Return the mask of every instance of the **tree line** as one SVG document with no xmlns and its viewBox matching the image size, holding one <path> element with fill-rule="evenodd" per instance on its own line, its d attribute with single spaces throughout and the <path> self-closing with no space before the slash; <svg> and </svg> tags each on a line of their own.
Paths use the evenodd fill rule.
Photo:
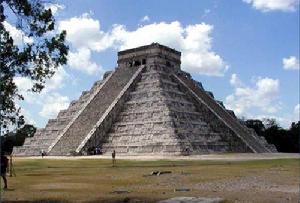
<svg viewBox="0 0 300 203">
<path fill-rule="evenodd" d="M 254 119 L 250 119 L 242 122 L 248 127 L 254 129 L 258 136 L 262 136 L 266 139 L 269 144 L 274 144 L 278 152 L 296 153 L 300 152 L 299 150 L 300 140 L 300 121 L 296 122 L 292 122 L 289 128 L 287 129 L 282 128 L 275 119 L 266 119 L 262 120 Z"/>
</svg>

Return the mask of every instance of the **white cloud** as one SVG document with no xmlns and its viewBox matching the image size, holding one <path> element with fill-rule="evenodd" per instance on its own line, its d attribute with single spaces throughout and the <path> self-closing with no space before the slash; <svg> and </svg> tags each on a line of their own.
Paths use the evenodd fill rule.
<svg viewBox="0 0 300 203">
<path fill-rule="evenodd" d="M 258 119 L 263 120 L 267 118 L 272 118 L 276 120 L 279 123 L 280 127 L 286 128 L 286 129 L 290 127 L 292 122 L 298 122 L 300 119 L 300 104 L 296 104 L 293 110 L 293 111 L 286 114 L 281 115 L 267 114 L 263 114 L 253 115 L 249 114 L 248 117 L 250 119 Z"/>
<path fill-rule="evenodd" d="M 150 21 L 150 17 L 147 15 L 143 17 L 140 21 L 142 22 L 146 22 Z"/>
<path fill-rule="evenodd" d="M 282 63 L 283 61 L 283 68 L 287 70 L 299 70 L 299 61 L 295 56 L 291 56 L 288 58 L 283 58 Z"/>
<path fill-rule="evenodd" d="M 10 24 L 6 21 L 4 21 L 3 24 L 5 28 L 10 34 L 13 39 L 15 44 L 17 45 L 21 45 L 23 43 L 29 43 L 29 44 L 33 43 L 33 38 L 28 38 L 30 37 L 25 36 L 23 32 Z"/>
<path fill-rule="evenodd" d="M 124 25 L 113 25 L 112 29 L 108 32 L 101 31 L 100 21 L 91 18 L 90 14 L 84 14 L 84 15 L 66 20 L 59 23 L 59 30 L 67 30 L 67 39 L 77 51 L 77 54 L 83 54 L 83 49 L 86 57 L 90 55 L 88 50 L 100 52 L 110 48 L 121 50 L 132 48 L 157 42 L 176 49 L 182 52 L 182 68 L 192 73 L 218 76 L 222 76 L 228 68 L 222 57 L 212 51 L 212 41 L 211 34 L 214 26 L 205 23 L 183 26 L 177 21 L 169 23 L 163 22 L 144 25 L 130 32 Z M 96 64 L 91 62 L 90 65 L 95 64 L 92 66 L 96 67 Z M 68 61 L 72 64 L 72 60 Z M 71 56 L 70 58 L 75 58 Z"/>
<path fill-rule="evenodd" d="M 230 84 L 233 86 L 239 87 L 244 85 L 243 84 L 242 81 L 238 78 L 237 74 L 233 74 L 231 75 Z"/>
<path fill-rule="evenodd" d="M 217 54 L 211 51 L 211 39 L 210 35 L 213 29 L 213 26 L 204 23 L 191 25 L 184 27 L 177 21 L 174 22 L 168 23 L 163 22 L 150 24 L 140 27 L 134 31 L 130 31 L 126 30 L 125 26 L 119 25 L 115 26 L 111 32 L 111 36 L 114 45 L 120 50 L 137 47 L 154 42 L 157 42 L 170 47 L 182 51 L 182 69 L 192 73 L 209 75 L 220 76 L 224 74 L 228 67 L 221 57 Z"/>
<path fill-rule="evenodd" d="M 298 8 L 299 4 L 299 0 L 242 0 L 245 2 L 252 5 L 254 8 L 260 10 L 264 12 L 273 11 L 277 11 L 275 10 L 282 11 L 294 11 Z"/>
<path fill-rule="evenodd" d="M 23 92 L 27 92 L 27 90 L 31 89 L 33 85 L 32 80 L 28 78 L 22 77 L 18 77 L 20 76 L 16 77 L 15 76 L 14 81 L 15 83 L 18 88 L 19 91 L 23 93 Z"/>
<path fill-rule="evenodd" d="M 230 82 L 233 86 L 235 88 L 234 93 L 226 97 L 225 106 L 230 109 L 234 110 L 238 116 L 245 116 L 250 111 L 254 109 L 263 113 L 273 113 L 277 112 L 280 108 L 280 104 L 277 100 L 279 92 L 279 80 L 268 78 L 269 77 L 263 78 L 258 78 L 255 82 L 255 87 L 249 87 L 243 84 L 234 73 L 231 78 Z"/>
<path fill-rule="evenodd" d="M 57 91 L 59 89 L 64 85 L 67 80 L 69 76 L 62 66 L 58 68 L 52 78 L 48 79 L 46 82 L 45 88 L 39 93 L 34 93 L 28 90 L 32 89 L 33 82 L 29 78 L 19 77 L 14 77 L 14 81 L 17 86 L 19 91 L 24 97 L 24 101 L 18 101 L 17 104 L 18 106 L 24 102 L 30 105 L 34 108 L 41 109 L 39 115 L 47 119 L 55 117 L 59 110 L 67 108 L 69 102 L 69 98 L 65 96 L 61 96 Z M 29 111 L 28 111 L 21 107 L 21 113 L 25 116 L 26 122 L 36 125 L 38 118 L 32 116 Z"/>
<path fill-rule="evenodd" d="M 59 66 L 55 72 L 55 73 L 51 78 L 46 81 L 44 91 L 43 89 L 43 93 L 46 93 L 52 90 L 56 90 L 64 86 L 66 80 L 69 76 L 68 74 L 62 66 Z"/>
<path fill-rule="evenodd" d="M 69 76 L 67 72 L 65 71 L 63 67 L 59 66 L 55 73 L 50 79 L 46 80 L 45 87 L 40 93 L 34 93 L 29 90 L 33 87 L 33 83 L 31 79 L 24 77 L 19 77 L 19 76 L 14 78 L 14 81 L 17 87 L 20 94 L 24 96 L 24 100 L 29 103 L 43 103 L 38 101 L 42 101 L 46 94 L 50 93 L 59 89 L 64 85 L 66 81 Z"/>
<path fill-rule="evenodd" d="M 18 93 L 19 93 L 23 96 L 25 101 L 29 103 L 34 103 L 36 99 L 37 95 L 37 94 L 30 91 L 33 86 L 33 83 L 31 79 L 23 77 L 16 77 L 15 76 L 14 81 L 18 89 Z"/>
<path fill-rule="evenodd" d="M 59 31 L 65 30 L 67 31 L 67 35 L 66 40 L 72 44 L 75 48 L 86 48 L 97 51 L 101 51 L 109 47 L 110 45 L 111 44 L 106 41 L 106 38 L 104 32 L 100 30 L 100 22 L 97 20 L 92 19 L 89 14 L 86 13 L 79 17 L 74 17 L 60 22 L 58 27 Z"/>
<path fill-rule="evenodd" d="M 78 52 L 69 52 L 68 61 L 68 63 L 70 67 L 86 73 L 90 75 L 92 75 L 99 72 L 103 72 L 102 68 L 95 63 L 91 61 L 91 50 L 86 48 L 80 48 L 79 47 Z"/>
<path fill-rule="evenodd" d="M 100 29 L 100 22 L 91 18 L 89 14 L 86 13 L 81 16 L 70 18 L 70 19 L 59 22 L 59 30 L 67 30 L 67 35 L 66 40 L 71 44 L 75 51 L 70 51 L 68 57 L 68 65 L 72 68 L 80 71 L 87 74 L 91 75 L 97 73 L 103 73 L 103 70 L 101 66 L 92 61 L 92 51 L 102 51 L 110 47 L 112 43 L 109 43 L 109 39 L 105 33 Z"/>
<path fill-rule="evenodd" d="M 141 27 L 134 31 L 128 31 L 124 25 L 115 25 L 112 30 L 111 37 L 115 46 L 120 50 L 132 48 L 139 46 L 150 44 L 153 42 L 158 42 L 173 47 L 177 47 L 175 48 L 181 47 L 182 41 L 182 35 L 184 31 L 179 22 L 176 21 L 169 24 L 164 22 L 158 23 L 149 24 Z"/>
<path fill-rule="evenodd" d="M 28 111 L 23 108 L 21 108 L 21 112 L 20 113 L 24 116 L 26 124 L 29 124 L 36 125 L 36 123 L 29 111 Z"/>
<path fill-rule="evenodd" d="M 183 69 L 192 73 L 218 76 L 224 74 L 228 67 L 227 66 L 220 56 L 211 51 L 211 41 L 210 34 L 213 28 L 212 26 L 204 23 L 192 25 L 188 25 L 187 27 L 183 27 L 179 22 L 175 21 L 170 23 L 160 22 L 162 23 L 155 23 L 143 26 L 134 31 L 127 31 L 124 26 L 118 26 L 114 28 L 112 34 L 119 45 L 121 49 L 131 48 L 156 42 L 175 48 L 182 51 L 182 65 Z"/>
<path fill-rule="evenodd" d="M 45 102 L 43 106 L 41 111 L 39 113 L 40 116 L 50 119 L 48 118 L 53 118 L 57 115 L 60 110 L 65 109 L 67 108 L 70 102 L 68 97 L 64 96 L 59 95 L 61 94 L 55 93 L 54 94 L 48 95 L 45 100 Z"/>
<path fill-rule="evenodd" d="M 46 80 L 45 87 L 46 85 L 45 89 L 42 91 L 44 92 L 48 92 L 51 90 L 55 90 L 60 88 L 63 86 L 64 82 L 68 76 L 67 72 L 65 71 L 63 67 L 59 66 L 55 72 L 55 73 L 50 79 Z M 33 83 L 31 79 L 30 78 L 17 76 L 17 77 L 14 78 L 14 81 L 18 88 L 20 92 L 27 92 L 27 90 L 31 89 L 33 85 Z M 48 90 L 44 91 L 44 90 L 46 89 Z"/>
<path fill-rule="evenodd" d="M 54 15 L 56 14 L 58 10 L 62 10 L 65 9 L 65 6 L 60 4 L 47 3 L 44 5 L 46 9 L 49 9 L 50 8 L 52 12 L 53 16 Z"/>
</svg>

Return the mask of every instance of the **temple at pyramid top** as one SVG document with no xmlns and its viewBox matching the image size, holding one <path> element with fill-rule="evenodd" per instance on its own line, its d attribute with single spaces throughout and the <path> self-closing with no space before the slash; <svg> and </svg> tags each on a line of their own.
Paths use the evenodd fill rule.
<svg viewBox="0 0 300 203">
<path fill-rule="evenodd" d="M 111 153 L 114 149 L 118 154 L 133 155 L 149 155 L 154 154 L 187 155 L 209 153 L 236 152 L 252 152 L 256 153 L 275 152 L 275 147 L 267 143 L 263 137 L 258 137 L 254 131 L 241 124 L 232 111 L 226 109 L 220 101 L 215 100 L 212 93 L 205 90 L 200 82 L 194 80 L 190 74 L 181 70 L 180 52 L 157 43 L 118 52 L 118 66 L 115 70 L 105 73 L 103 79 L 95 82 L 91 89 L 82 93 L 79 99 L 71 102 L 68 109 L 60 111 L 56 119 L 50 119 L 45 127 L 37 130 L 33 137 L 26 138 L 23 146 L 14 148 L 14 156 L 30 156 L 39 155 L 42 151 L 50 155 L 84 155 L 98 153 Z"/>
<path fill-rule="evenodd" d="M 152 43 L 152 44 L 135 48 L 122 51 L 118 52 L 118 65 L 121 66 L 131 66 L 129 67 L 135 66 L 144 65 L 147 63 L 161 63 L 165 64 L 170 67 L 175 67 L 180 68 L 181 60 L 181 54 L 180 52 L 170 48 L 166 46 L 161 45 L 157 43 Z"/>
</svg>

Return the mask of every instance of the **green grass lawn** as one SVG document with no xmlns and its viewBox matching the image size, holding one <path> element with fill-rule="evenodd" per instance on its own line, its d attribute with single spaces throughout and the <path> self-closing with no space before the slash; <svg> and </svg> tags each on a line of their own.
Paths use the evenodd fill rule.
<svg viewBox="0 0 300 203">
<path fill-rule="evenodd" d="M 8 177 L 9 189 L 2 192 L 1 199 L 7 201 L 29 201 L 72 202 L 76 201 L 93 202 L 152 202 L 173 197 L 180 196 L 219 197 L 226 199 L 226 202 L 241 201 L 251 198 L 258 201 L 272 200 L 280 202 L 283 200 L 295 200 L 299 197 L 299 193 L 292 193 L 288 191 L 279 191 L 285 188 L 296 188 L 299 183 L 299 160 L 295 159 L 262 160 L 252 161 L 170 161 L 166 160 L 156 161 L 139 161 L 117 160 L 117 167 L 112 167 L 111 160 L 95 159 L 64 160 L 42 159 L 16 159 L 14 162 L 14 168 L 16 173 L 16 177 Z M 151 173 L 153 171 L 171 171 L 171 174 L 165 174 L 158 176 L 143 176 Z M 249 183 L 249 190 L 242 191 L 240 188 L 247 188 L 247 181 L 256 178 L 259 188 L 254 188 L 253 183 Z M 175 188 L 187 188 L 191 190 L 187 192 L 174 192 Z M 120 190 L 128 191 L 128 193 L 119 193 L 113 192 Z M 235 184 L 241 184 L 241 187 L 235 188 Z M 203 188 L 203 184 L 208 186 Z M 242 182 L 246 180 L 245 184 Z"/>
</svg>

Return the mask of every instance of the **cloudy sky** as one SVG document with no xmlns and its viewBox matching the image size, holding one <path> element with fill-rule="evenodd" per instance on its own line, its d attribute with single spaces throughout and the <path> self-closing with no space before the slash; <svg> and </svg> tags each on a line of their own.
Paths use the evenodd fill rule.
<svg viewBox="0 0 300 203">
<path fill-rule="evenodd" d="M 16 83 L 25 96 L 25 101 L 19 103 L 28 121 L 40 127 L 44 127 L 49 118 L 55 118 L 59 110 L 67 108 L 70 102 L 78 98 L 83 90 L 88 90 L 96 80 L 101 79 L 104 72 L 116 68 L 117 51 L 138 46 L 157 42 L 178 50 L 182 52 L 182 69 L 191 73 L 194 79 L 202 82 L 205 89 L 213 92 L 216 98 L 223 101 L 227 108 L 233 109 L 239 117 L 252 118 L 262 118 L 267 117 L 276 118 L 283 127 L 288 127 L 291 121 L 299 120 L 299 0 L 191 0 L 184 2 L 180 0 L 133 0 L 123 1 L 101 0 L 86 1 L 82 0 L 62 1 L 56 0 L 46 6 L 51 8 L 57 20 L 57 31 L 67 30 L 67 42 L 70 47 L 69 60 L 66 66 L 60 67 L 41 94 L 31 94 L 26 91 L 31 85 L 29 80 L 22 78 L 15 78 Z M 6 28 L 10 30 L 15 40 L 19 43 L 23 40 L 28 42 L 32 39 L 22 37 L 22 33 L 14 28 L 10 22 L 6 22 Z"/>
</svg>

